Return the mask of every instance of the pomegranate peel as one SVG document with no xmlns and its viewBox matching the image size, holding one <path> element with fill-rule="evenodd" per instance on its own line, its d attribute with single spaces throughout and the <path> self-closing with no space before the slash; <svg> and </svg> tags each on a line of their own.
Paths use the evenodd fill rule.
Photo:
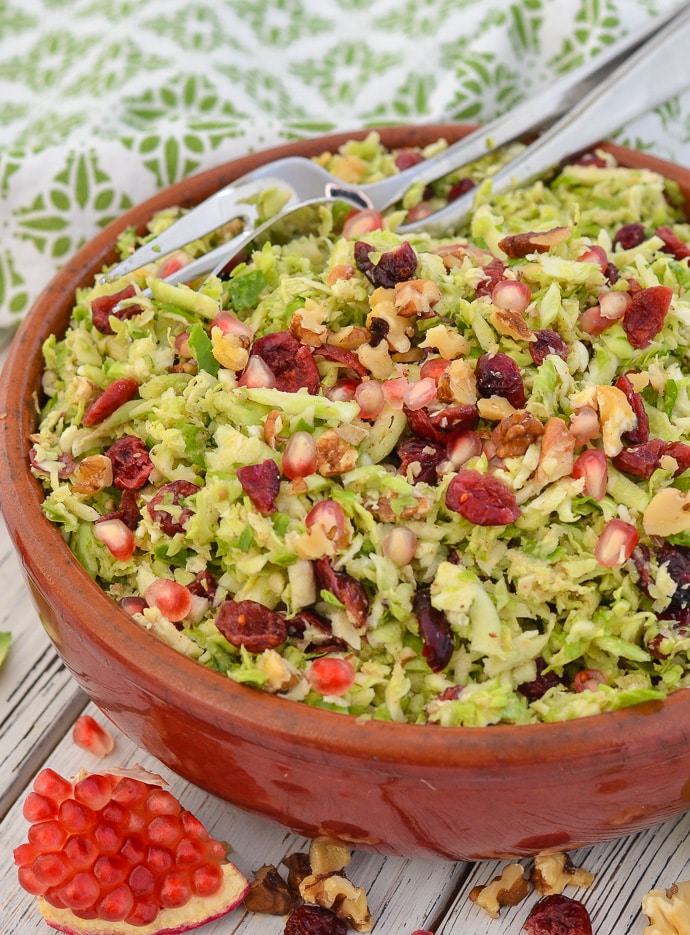
<svg viewBox="0 0 690 935">
<path fill-rule="evenodd" d="M 27 842 L 14 850 L 20 885 L 38 898 L 39 909 L 48 924 L 59 931 L 87 935 L 169 935 L 185 932 L 222 917 L 242 902 L 250 887 L 247 879 L 226 857 L 226 847 L 210 835 L 201 822 L 162 786 L 161 778 L 139 768 L 88 773 L 82 770 L 69 781 L 48 767 L 37 775 L 22 811 L 30 825 Z"/>
</svg>

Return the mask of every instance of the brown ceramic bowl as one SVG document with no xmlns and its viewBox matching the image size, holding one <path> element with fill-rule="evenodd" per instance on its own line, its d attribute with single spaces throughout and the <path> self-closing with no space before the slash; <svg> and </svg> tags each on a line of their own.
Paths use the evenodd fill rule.
<svg viewBox="0 0 690 935">
<path fill-rule="evenodd" d="M 0 501 L 8 527 L 21 559 L 40 618 L 69 670 L 94 702 L 133 740 L 188 780 L 240 807 L 283 824 L 308 836 L 324 835 L 358 848 L 405 856 L 456 859 L 526 856 L 547 849 L 567 849 L 605 841 L 652 825 L 690 808 L 690 693 L 679 691 L 667 700 L 567 723 L 471 729 L 369 722 L 280 699 L 235 683 L 179 654 L 138 626 L 99 589 L 73 558 L 57 529 L 41 515 L 41 489 L 28 470 L 27 440 L 36 423 L 35 397 L 40 391 L 42 341 L 51 333 L 65 331 L 76 287 L 89 283 L 105 262 L 112 262 L 115 235 L 128 224 L 140 228 L 155 211 L 172 204 L 192 205 L 216 189 L 267 160 L 289 154 L 315 155 L 359 134 L 344 134 L 291 145 L 237 160 L 177 184 L 124 215 L 80 251 L 50 283 L 22 325 L 5 364 L 0 395 Z M 444 126 L 384 130 L 381 137 L 390 146 L 425 144 L 441 136 L 455 140 L 464 129 Z M 613 148 L 622 164 L 653 167 L 678 181 L 690 198 L 690 172 L 638 153 Z"/>
</svg>

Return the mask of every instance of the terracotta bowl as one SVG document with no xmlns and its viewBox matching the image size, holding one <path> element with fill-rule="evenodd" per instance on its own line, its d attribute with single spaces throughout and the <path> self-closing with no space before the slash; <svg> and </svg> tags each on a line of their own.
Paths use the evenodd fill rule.
<svg viewBox="0 0 690 935">
<path fill-rule="evenodd" d="M 176 184 L 123 216 L 82 249 L 49 284 L 18 331 L 3 371 L 0 393 L 0 503 L 43 625 L 76 681 L 123 732 L 186 779 L 234 804 L 310 836 L 327 836 L 356 848 L 410 857 L 469 859 L 531 855 L 546 849 L 568 849 L 609 840 L 668 819 L 690 807 L 690 693 L 681 691 L 664 701 L 567 723 L 471 729 L 369 722 L 283 700 L 238 684 L 182 656 L 138 626 L 104 594 L 75 561 L 56 528 L 41 515 L 41 489 L 28 470 L 28 438 L 36 423 L 35 397 L 40 393 L 41 344 L 49 334 L 65 331 L 76 287 L 90 283 L 103 264 L 115 260 L 112 247 L 118 232 L 129 224 L 141 229 L 155 211 L 173 204 L 192 205 L 219 187 L 269 159 L 290 154 L 314 155 L 361 134 L 350 133 L 293 144 L 231 162 Z M 425 144 L 441 136 L 454 140 L 468 128 L 442 127 L 384 129 L 381 136 L 388 146 Z M 612 146 L 622 164 L 653 167 L 679 182 L 690 198 L 690 171 Z"/>
</svg>

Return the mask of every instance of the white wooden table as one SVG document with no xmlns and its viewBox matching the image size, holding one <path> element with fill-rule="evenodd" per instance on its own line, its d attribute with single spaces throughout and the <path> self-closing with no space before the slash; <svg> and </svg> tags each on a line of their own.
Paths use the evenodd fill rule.
<svg viewBox="0 0 690 935">
<path fill-rule="evenodd" d="M 0 631 L 12 632 L 11 652 L 0 672 L 0 935 L 27 935 L 49 931 L 31 897 L 19 888 L 11 850 L 25 840 L 27 825 L 21 814 L 22 803 L 36 772 L 47 764 L 68 777 L 80 768 L 97 769 L 109 765 L 125 766 L 138 763 L 163 775 L 183 804 L 200 817 L 214 835 L 233 844 L 233 859 L 248 878 L 263 864 L 279 865 L 285 855 L 308 848 L 308 842 L 267 821 L 250 816 L 190 785 L 115 731 L 115 751 L 103 761 L 77 748 L 71 740 L 71 726 L 82 710 L 93 714 L 103 725 L 107 723 L 62 666 L 42 628 L 23 581 L 19 563 L 3 525 L 0 529 Z M 347 871 L 350 880 L 365 888 L 375 922 L 373 935 L 410 935 L 417 929 L 428 929 L 438 935 L 518 935 L 536 897 L 533 893 L 518 907 L 503 910 L 496 921 L 467 899 L 471 888 L 501 873 L 502 862 L 462 863 L 393 859 L 358 852 Z M 595 882 L 589 890 L 566 889 L 566 894 L 583 900 L 592 916 L 595 935 L 642 935 L 647 921 L 641 910 L 642 895 L 654 887 L 664 888 L 690 876 L 690 813 L 686 816 L 610 844 L 576 851 L 572 856 L 575 863 L 595 873 Z M 224 919 L 198 930 L 206 935 L 283 935 L 284 918 L 250 914 L 239 908 Z M 11 337 L 0 334 L 0 361 Z"/>
</svg>

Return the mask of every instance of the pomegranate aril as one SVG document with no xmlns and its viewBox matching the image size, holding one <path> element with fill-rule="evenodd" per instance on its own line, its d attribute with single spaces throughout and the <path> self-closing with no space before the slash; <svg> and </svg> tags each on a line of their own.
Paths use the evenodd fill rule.
<svg viewBox="0 0 690 935">
<path fill-rule="evenodd" d="M 599 537 L 595 547 L 594 556 L 601 566 L 612 568 L 621 565 L 630 557 L 639 537 L 638 533 L 634 526 L 617 518 L 613 518 L 607 523 Z"/>
<path fill-rule="evenodd" d="M 159 911 L 158 905 L 155 899 L 151 898 L 149 899 L 143 899 L 135 900 L 133 908 L 125 920 L 131 925 L 139 927 L 143 927 L 152 924 L 155 920 Z"/>
<path fill-rule="evenodd" d="M 449 368 L 450 361 L 440 357 L 436 358 L 429 358 L 425 360 L 420 369 L 420 379 L 430 378 L 436 383 L 438 383 L 439 377 Z"/>
<path fill-rule="evenodd" d="M 468 462 L 472 458 L 480 456 L 483 450 L 482 439 L 477 433 L 471 430 L 459 430 L 452 435 L 448 443 L 448 455 L 454 468 L 458 469 Z"/>
<path fill-rule="evenodd" d="M 345 513 L 341 505 L 335 501 L 328 499 L 317 502 L 304 519 L 307 529 L 311 529 L 315 526 L 320 526 L 327 537 L 338 547 L 345 546 L 347 537 Z"/>
<path fill-rule="evenodd" d="M 112 800 L 119 803 L 128 808 L 133 808 L 146 799 L 149 794 L 150 786 L 129 776 L 119 778 L 112 790 Z"/>
<path fill-rule="evenodd" d="M 146 865 L 156 874 L 163 874 L 170 870 L 174 865 L 174 854 L 169 850 L 161 846 L 153 845 L 147 849 L 145 860 Z"/>
<path fill-rule="evenodd" d="M 376 230 L 383 229 L 384 225 L 383 216 L 378 210 L 372 209 L 367 209 L 359 210 L 353 209 L 345 219 L 342 230 L 342 236 L 347 239 L 359 238 L 364 234 Z"/>
<path fill-rule="evenodd" d="M 207 863 L 198 867 L 193 871 L 191 881 L 191 886 L 193 893 L 197 896 L 205 897 L 212 896 L 220 890 L 223 880 L 223 874 L 219 865 L 214 863 L 211 864 Z"/>
<path fill-rule="evenodd" d="M 597 501 L 602 500 L 606 493 L 608 474 L 608 461 L 603 451 L 596 449 L 590 449 L 581 453 L 575 461 L 573 467 L 573 477 L 577 479 L 584 478 L 584 484 L 583 493 Z"/>
<path fill-rule="evenodd" d="M 231 313 L 226 311 L 222 311 L 210 322 L 210 330 L 217 326 L 224 334 L 232 334 L 242 338 L 243 337 L 251 341 L 254 336 L 254 332 L 251 327 Z"/>
<path fill-rule="evenodd" d="M 187 874 L 174 870 L 167 874 L 163 879 L 160 886 L 159 895 L 160 902 L 163 907 L 172 909 L 181 907 L 192 897 L 192 891 Z"/>
<path fill-rule="evenodd" d="M 106 757 L 114 748 L 114 740 L 111 734 L 90 715 L 80 715 L 75 722 L 72 733 L 72 738 L 75 744 L 99 757 Z"/>
<path fill-rule="evenodd" d="M 384 555 L 400 567 L 409 564 L 415 556 L 418 544 L 418 539 L 414 532 L 406 526 L 394 526 L 385 536 L 382 542 L 382 550 Z"/>
<path fill-rule="evenodd" d="M 69 834 L 87 831 L 93 828 L 96 822 L 96 816 L 93 810 L 79 802 L 69 799 L 63 802 L 59 808 L 58 819 L 64 828 Z"/>
<path fill-rule="evenodd" d="M 316 450 L 316 444 L 312 435 L 306 431 L 297 431 L 289 439 L 285 447 L 282 459 L 282 470 L 284 475 L 292 480 L 305 477 L 314 473 L 317 467 Z"/>
<path fill-rule="evenodd" d="M 135 896 L 147 896 L 152 895 L 155 889 L 156 879 L 151 869 L 143 864 L 140 864 L 133 868 L 128 879 L 128 885 Z"/>
<path fill-rule="evenodd" d="M 191 611 L 192 597 L 191 592 L 183 585 L 171 579 L 163 578 L 157 578 L 145 589 L 144 596 L 149 606 L 157 608 L 163 616 L 172 622 L 181 622 Z"/>
<path fill-rule="evenodd" d="M 427 406 L 436 399 L 437 393 L 437 386 L 435 380 L 429 376 L 414 383 L 410 383 L 403 394 L 403 404 L 409 409 L 413 411 L 423 408 Z"/>
<path fill-rule="evenodd" d="M 93 875 L 87 872 L 79 872 L 57 890 L 57 896 L 61 899 L 65 906 L 73 910 L 80 909 L 87 909 L 93 906 L 100 895 L 100 888 Z"/>
<path fill-rule="evenodd" d="M 237 381 L 239 386 L 244 386 L 248 388 L 276 388 L 276 379 L 274 373 L 261 357 L 257 356 L 251 356 L 244 370 Z"/>
<path fill-rule="evenodd" d="M 158 845 L 165 847 L 173 847 L 179 842 L 183 832 L 181 822 L 177 817 L 169 815 L 162 815 L 154 818 L 149 824 L 147 830 L 147 836 L 151 844 Z"/>
<path fill-rule="evenodd" d="M 61 851 L 64 847 L 67 838 L 67 834 L 62 825 L 55 820 L 47 820 L 31 826 L 28 832 L 28 841 L 41 853 L 49 853 Z"/>
<path fill-rule="evenodd" d="M 44 894 L 47 888 L 46 884 L 39 880 L 31 866 L 21 866 L 18 870 L 18 880 L 22 888 L 31 895 L 38 896 Z"/>
<path fill-rule="evenodd" d="M 65 779 L 50 768 L 45 768 L 38 773 L 34 781 L 33 786 L 34 792 L 38 793 L 58 803 L 64 799 L 72 793 L 72 783 Z"/>
<path fill-rule="evenodd" d="M 108 777 L 100 774 L 95 773 L 88 775 L 76 782 L 74 789 L 74 799 L 83 804 L 96 811 L 100 810 L 110 801 L 112 793 L 112 783 Z"/>
<path fill-rule="evenodd" d="M 123 806 L 116 802 L 111 801 L 100 811 L 100 817 L 107 822 L 116 825 L 129 826 L 129 815 Z"/>
<path fill-rule="evenodd" d="M 352 686 L 355 676 L 355 669 L 348 660 L 340 657 L 333 656 L 314 659 L 307 672 L 307 676 L 312 688 L 320 694 L 325 695 L 342 695 Z"/>
<path fill-rule="evenodd" d="M 197 819 L 190 811 L 184 810 L 181 812 L 183 828 L 187 837 L 206 842 L 210 840 L 210 835 L 199 819 Z"/>
<path fill-rule="evenodd" d="M 18 867 L 29 866 L 36 858 L 39 854 L 39 852 L 33 845 L 26 843 L 21 845 L 20 845 L 13 850 L 13 856 L 14 862 Z"/>
<path fill-rule="evenodd" d="M 147 814 L 155 816 L 166 815 L 179 815 L 182 810 L 179 801 L 168 791 L 154 786 L 147 794 L 145 808 Z"/>
<path fill-rule="evenodd" d="M 121 884 L 103 896 L 96 906 L 97 918 L 112 922 L 118 922 L 123 921 L 130 913 L 134 906 L 134 898 L 131 892 L 127 886 Z"/>
<path fill-rule="evenodd" d="M 33 863 L 31 869 L 38 880 L 48 888 L 59 886 L 70 876 L 71 871 L 69 863 L 63 855 L 58 853 L 40 854 Z"/>
<path fill-rule="evenodd" d="M 139 864 L 143 862 L 146 856 L 146 846 L 138 835 L 125 838 L 119 853 L 128 860 L 131 865 Z"/>
<path fill-rule="evenodd" d="M 94 830 L 94 837 L 102 854 L 113 854 L 118 853 L 122 842 L 122 836 L 116 827 L 108 823 L 100 822 Z"/>
<path fill-rule="evenodd" d="M 64 854 L 74 871 L 86 870 L 90 869 L 99 855 L 98 847 L 93 837 L 85 835 L 75 835 L 70 837 L 65 846 Z"/>
<path fill-rule="evenodd" d="M 183 838 L 177 845 L 175 851 L 175 863 L 179 866 L 194 866 L 198 864 L 203 860 L 205 853 L 203 843 L 198 840 Z"/>
<path fill-rule="evenodd" d="M 92 871 L 95 878 L 105 887 L 114 887 L 124 882 L 127 878 L 129 870 L 129 865 L 125 858 L 117 855 L 101 856 L 95 861 Z"/>
<path fill-rule="evenodd" d="M 360 417 L 364 419 L 372 419 L 379 415 L 385 403 L 385 398 L 383 389 L 380 383 L 374 380 L 367 380 L 357 385 L 354 395 L 354 400 L 359 405 L 360 411 Z"/>
<path fill-rule="evenodd" d="M 506 310 L 511 310 L 517 312 L 524 312 L 527 308 L 531 301 L 532 295 L 530 287 L 525 283 L 514 280 L 505 279 L 497 281 L 491 291 L 491 301 L 494 306 Z"/>
<path fill-rule="evenodd" d="M 23 804 L 22 813 L 24 818 L 30 822 L 37 822 L 56 817 L 57 813 L 57 807 L 55 801 L 35 792 L 30 792 Z"/>
</svg>

